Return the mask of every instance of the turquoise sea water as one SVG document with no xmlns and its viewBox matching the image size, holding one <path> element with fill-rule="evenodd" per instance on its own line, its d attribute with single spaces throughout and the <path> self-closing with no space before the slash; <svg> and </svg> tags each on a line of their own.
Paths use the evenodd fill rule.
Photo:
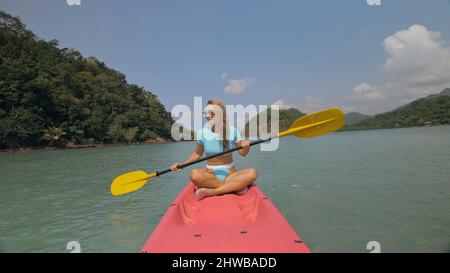
<svg viewBox="0 0 450 273">
<path fill-rule="evenodd" d="M 261 188 L 272 200 L 313 252 L 370 252 L 366 248 L 368 241 L 379 241 L 382 252 L 450 252 L 450 126 L 439 127 L 343 132 L 307 140 L 301 140 L 291 137 L 281 140 L 279 149 L 274 152 L 262 152 L 256 147 L 247 158 L 237 158 L 238 167 L 255 166 L 261 175 L 257 182 Z M 121 173 L 138 169 L 149 171 L 165 168 L 173 162 L 182 161 L 193 149 L 194 142 L 156 145 L 137 145 L 89 149 L 0 154 L 0 252 L 70 252 L 65 248 L 69 241 L 79 241 L 82 252 L 137 252 L 147 239 L 171 202 L 187 182 L 187 171 L 165 175 L 154 180 L 141 190 L 122 197 L 112 197 L 109 192 L 110 181 Z"/>
</svg>

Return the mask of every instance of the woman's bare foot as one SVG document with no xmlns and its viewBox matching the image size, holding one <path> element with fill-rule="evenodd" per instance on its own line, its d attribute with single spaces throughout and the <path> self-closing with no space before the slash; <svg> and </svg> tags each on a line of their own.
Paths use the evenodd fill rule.
<svg viewBox="0 0 450 273">
<path fill-rule="evenodd" d="M 213 196 L 214 194 L 213 189 L 204 188 L 200 188 L 195 192 L 195 196 L 197 200 L 198 201 L 206 197 Z"/>
</svg>

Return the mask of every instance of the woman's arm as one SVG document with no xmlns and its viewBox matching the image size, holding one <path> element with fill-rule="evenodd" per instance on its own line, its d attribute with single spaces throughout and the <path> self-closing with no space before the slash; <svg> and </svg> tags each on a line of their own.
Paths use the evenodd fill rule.
<svg viewBox="0 0 450 273">
<path fill-rule="evenodd" d="M 183 162 L 183 164 L 186 163 L 191 162 L 200 158 L 203 154 L 204 150 L 203 145 L 196 143 L 195 149 L 193 153 Z"/>
<path fill-rule="evenodd" d="M 182 164 L 188 163 L 196 160 L 200 158 L 203 154 L 204 150 L 203 145 L 196 143 L 195 150 Z M 174 171 L 181 171 L 182 169 L 177 168 L 177 165 L 179 165 L 179 163 L 174 163 L 170 168 Z"/>
<path fill-rule="evenodd" d="M 239 140 L 241 141 L 237 141 L 236 144 L 237 146 L 241 146 L 243 148 L 239 150 L 239 154 L 244 157 L 247 156 L 250 150 L 250 141 L 246 140 Z"/>
</svg>

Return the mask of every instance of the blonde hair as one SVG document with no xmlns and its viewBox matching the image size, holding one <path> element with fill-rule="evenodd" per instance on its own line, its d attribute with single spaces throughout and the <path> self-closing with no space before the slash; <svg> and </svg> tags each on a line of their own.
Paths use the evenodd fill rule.
<svg viewBox="0 0 450 273">
<path fill-rule="evenodd" d="M 222 119 L 223 125 L 222 123 L 223 132 L 221 132 L 222 134 L 222 141 L 223 149 L 226 150 L 229 148 L 229 145 L 227 133 L 227 121 L 226 108 L 224 104 L 221 100 L 215 99 L 211 99 L 207 101 L 208 106 L 209 105 L 214 105 L 220 107 L 221 111 L 222 109 L 222 113 L 223 121 Z"/>
</svg>

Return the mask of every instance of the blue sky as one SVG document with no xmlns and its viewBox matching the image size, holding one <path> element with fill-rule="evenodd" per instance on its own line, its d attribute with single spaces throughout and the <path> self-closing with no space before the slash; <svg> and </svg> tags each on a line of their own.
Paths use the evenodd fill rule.
<svg viewBox="0 0 450 273">
<path fill-rule="evenodd" d="M 382 6 L 369 6 L 365 0 L 312 0 L 308 1 L 226 0 L 145 1 L 81 0 L 81 6 L 68 6 L 65 0 L 20 1 L 16 0 L 1 0 L 0 9 L 20 18 L 35 33 L 46 40 L 58 39 L 61 47 L 75 48 L 85 56 L 94 56 L 126 75 L 129 82 L 140 85 L 156 94 L 169 111 L 176 104 L 192 105 L 194 96 L 223 99 L 227 104 L 279 104 L 284 107 L 295 106 L 308 113 L 331 106 L 342 107 L 346 112 L 355 111 L 372 114 L 392 109 L 413 99 L 437 92 L 444 86 L 450 86 L 450 48 L 450 3 L 446 0 L 382 0 Z"/>
</svg>

